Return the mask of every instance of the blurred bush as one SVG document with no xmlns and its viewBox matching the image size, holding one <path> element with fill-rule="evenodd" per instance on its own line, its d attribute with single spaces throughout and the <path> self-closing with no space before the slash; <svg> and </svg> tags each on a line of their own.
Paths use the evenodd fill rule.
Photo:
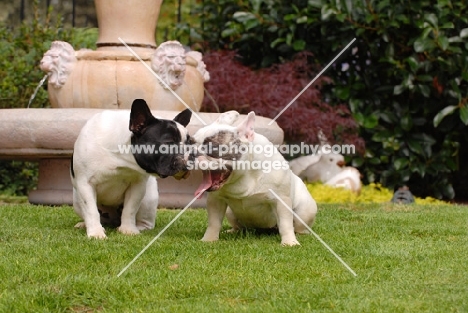
<svg viewBox="0 0 468 313">
<path fill-rule="evenodd" d="M 284 108 L 316 75 L 321 70 L 314 62 L 313 56 L 309 53 L 305 52 L 297 54 L 292 60 L 266 68 L 255 70 L 242 64 L 236 57 L 235 51 L 216 51 L 206 53 L 203 58 L 210 72 L 210 81 L 204 85 L 208 94 L 204 99 L 202 110 L 210 112 L 223 112 L 235 109 L 239 112 L 245 114 L 253 111 L 258 115 L 271 118 L 275 118 Z M 331 81 L 328 77 L 322 76 L 317 80 L 315 85 L 305 90 L 290 108 L 280 115 L 276 121 L 285 133 L 285 141 L 289 143 L 306 142 L 310 144 L 320 144 L 318 133 L 322 132 L 331 144 L 354 144 L 357 152 L 364 153 L 364 143 L 358 134 L 358 126 L 347 107 L 343 105 L 337 105 L 333 106 L 323 100 L 321 89 Z"/>
<path fill-rule="evenodd" d="M 468 4 L 464 1 L 452 1 L 448 0 L 411 2 L 400 0 L 368 1 L 330 0 L 292 0 L 287 4 L 278 0 L 220 1 L 204 0 L 199 9 L 203 27 L 194 30 L 203 40 L 201 44 L 205 49 L 235 49 L 245 64 L 259 68 L 289 60 L 300 51 L 310 51 L 323 67 L 355 37 L 357 42 L 326 73 L 335 83 L 321 90 L 323 98 L 333 103 L 346 102 L 360 128 L 360 134 L 366 141 L 366 152 L 364 156 L 352 156 L 352 164 L 360 169 L 366 183 L 379 182 L 390 188 L 407 184 L 415 194 L 423 196 L 431 195 L 438 198 L 453 198 L 456 190 L 459 195 L 468 195 L 468 164 L 462 161 L 468 159 L 468 138 L 467 134 L 468 116 Z"/>
<path fill-rule="evenodd" d="M 6 108 L 24 108 L 28 106 L 29 100 L 45 73 L 40 70 L 39 65 L 43 55 L 50 47 L 52 41 L 61 40 L 70 42 L 76 50 L 83 48 L 94 48 L 97 37 L 97 29 L 64 29 L 60 18 L 56 18 L 57 22 L 53 24 L 51 20 L 52 9 L 46 16 L 40 17 L 37 8 L 37 1 L 35 1 L 35 17 L 30 21 L 24 21 L 20 27 L 12 28 L 7 25 L 0 25 L 0 83 L 0 110 Z M 37 163 L 32 162 L 12 161 L 0 160 L 0 193 L 11 195 L 23 195 L 36 186 L 38 171 Z M 30 107 L 49 107 L 49 102 L 44 83 L 44 88 L 40 88 Z"/>
</svg>

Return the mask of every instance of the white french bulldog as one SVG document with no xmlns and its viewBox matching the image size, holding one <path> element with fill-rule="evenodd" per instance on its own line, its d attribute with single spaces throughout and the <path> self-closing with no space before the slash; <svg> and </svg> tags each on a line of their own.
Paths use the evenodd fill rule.
<svg viewBox="0 0 468 313">
<path fill-rule="evenodd" d="M 197 144 L 206 148 L 197 158 L 198 163 L 203 171 L 203 180 L 195 194 L 200 196 L 205 191 L 209 191 L 207 199 L 208 225 L 202 241 L 215 241 L 219 239 L 219 235 L 225 214 L 232 228 L 230 231 L 236 231 L 242 228 L 256 228 L 263 229 L 278 228 L 281 238 L 281 244 L 285 246 L 300 245 L 294 233 L 309 233 L 308 229 L 291 213 L 290 208 L 309 226 L 313 224 L 317 211 L 317 205 L 301 179 L 293 174 L 284 158 L 267 138 L 260 134 L 254 132 L 255 112 L 250 112 L 245 120 L 238 127 L 233 125 L 239 114 L 235 111 L 230 111 L 220 115 L 217 121 L 197 131 L 193 137 Z M 200 165 L 204 162 L 213 162 L 210 170 L 204 170 Z M 287 207 L 271 193 L 270 188 L 283 200 Z M 261 148 L 265 153 L 254 153 Z M 216 163 L 220 164 L 218 169 Z"/>
<path fill-rule="evenodd" d="M 71 178 L 73 186 L 73 206 L 75 211 L 84 221 L 74 227 L 86 227 L 87 236 L 91 238 L 107 238 L 101 222 L 105 214 L 118 215 L 119 224 L 118 231 L 125 234 L 138 234 L 141 230 L 154 228 L 159 196 L 157 186 L 156 177 L 173 176 L 177 178 L 185 178 L 188 174 L 184 154 L 164 154 L 133 151 L 123 151 L 121 147 L 152 146 L 156 149 L 162 145 L 182 145 L 190 140 L 186 127 L 190 120 L 192 112 L 188 109 L 180 113 L 172 121 L 154 117 L 145 101 L 137 98 L 132 104 L 131 111 L 125 110 L 104 111 L 90 118 L 81 131 L 75 143 L 71 167 Z"/>
</svg>

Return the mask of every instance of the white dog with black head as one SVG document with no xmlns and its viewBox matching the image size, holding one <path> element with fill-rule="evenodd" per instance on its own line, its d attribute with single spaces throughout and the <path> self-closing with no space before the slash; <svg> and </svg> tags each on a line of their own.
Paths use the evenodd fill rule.
<svg viewBox="0 0 468 313">
<path fill-rule="evenodd" d="M 163 145 L 183 145 L 191 140 L 185 127 L 190 121 L 192 111 L 188 109 L 180 113 L 172 120 L 159 119 L 153 116 L 146 102 L 142 99 L 137 99 L 133 102 L 131 110 L 110 110 L 94 115 L 83 127 L 75 143 L 71 167 L 71 178 L 73 186 L 73 205 L 75 212 L 84 220 L 75 227 L 85 227 L 89 238 L 107 238 L 102 223 L 104 213 L 114 215 L 118 221 L 118 231 L 125 234 L 137 234 L 142 230 L 154 228 L 159 196 L 157 186 L 156 177 L 173 176 L 177 178 L 185 178 L 189 173 L 186 167 L 186 157 L 181 148 L 170 154 L 162 154 L 138 149 L 123 151 L 118 147 L 142 147 L 153 148 L 155 152 Z"/>
</svg>

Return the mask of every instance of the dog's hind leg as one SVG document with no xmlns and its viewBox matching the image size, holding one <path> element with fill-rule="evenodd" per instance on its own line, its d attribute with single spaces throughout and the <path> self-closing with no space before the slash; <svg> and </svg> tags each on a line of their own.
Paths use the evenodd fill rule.
<svg viewBox="0 0 468 313">
<path fill-rule="evenodd" d="M 316 216 L 317 210 L 317 205 L 315 201 L 312 197 L 304 184 L 300 179 L 296 177 L 294 187 L 294 194 L 293 209 L 296 215 L 298 215 L 294 217 L 294 232 L 301 234 L 309 234 L 310 232 L 304 224 L 304 222 L 307 226 L 312 227 Z"/>
<path fill-rule="evenodd" d="M 229 233 L 234 233 L 239 231 L 242 227 L 239 223 L 237 219 L 232 210 L 228 207 L 226 213 L 226 217 L 228 221 L 232 228 L 226 231 Z"/>
<path fill-rule="evenodd" d="M 283 204 L 282 201 L 276 201 L 276 211 L 278 228 L 281 238 L 281 245 L 285 246 L 289 246 L 300 245 L 296 238 L 293 225 L 293 214 L 290 210 L 292 202 L 290 198 L 282 198 L 282 199 L 286 205 Z"/>
</svg>

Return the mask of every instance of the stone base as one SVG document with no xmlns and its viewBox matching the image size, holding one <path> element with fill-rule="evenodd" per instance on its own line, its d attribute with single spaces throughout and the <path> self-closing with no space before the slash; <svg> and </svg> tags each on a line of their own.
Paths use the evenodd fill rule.
<svg viewBox="0 0 468 313">
<path fill-rule="evenodd" d="M 70 166 L 71 158 L 63 158 L 58 159 L 43 159 L 39 161 L 39 177 L 37 189 L 30 192 L 28 196 L 29 202 L 33 204 L 60 205 L 72 205 L 73 201 L 73 194 L 70 176 Z M 159 207 L 170 208 L 184 208 L 194 197 L 194 193 L 202 179 L 202 175 L 201 171 L 193 171 L 189 177 L 185 180 L 179 181 L 171 177 L 162 179 L 158 179 L 158 187 L 160 195 L 159 202 Z M 206 194 L 201 198 L 196 200 L 190 207 L 195 208 L 205 207 L 206 203 Z"/>
<path fill-rule="evenodd" d="M 37 189 L 30 192 L 29 201 L 34 204 L 55 205 L 72 204 L 72 187 L 70 177 L 70 161 L 73 150 L 74 143 L 82 127 L 91 116 L 102 111 L 101 109 L 2 109 L 0 116 L 0 158 L 7 159 L 39 160 L 39 180 Z M 178 181 L 171 177 L 163 179 L 158 179 L 158 185 L 160 197 L 159 206 L 170 208 L 184 208 L 194 197 L 194 193 L 202 179 L 202 171 L 193 171 L 188 179 Z M 275 123 L 268 125 L 271 120 L 267 118 L 257 116 L 255 124 L 256 132 L 262 134 L 275 144 L 281 144 L 283 140 L 283 132 Z M 204 126 L 194 115 L 188 127 L 189 133 L 193 134 L 200 128 Z M 178 112 L 174 111 L 152 111 L 153 115 L 172 120 Z M 208 124 L 216 120 L 219 114 L 198 112 L 199 117 Z M 206 206 L 206 195 L 192 203 L 191 207 L 198 208 Z"/>
<path fill-rule="evenodd" d="M 43 159 L 39 161 L 39 173 L 37 189 L 30 192 L 28 196 L 29 202 L 33 204 L 39 204 L 58 205 L 67 204 L 71 205 L 73 202 L 72 186 L 70 176 L 70 168 L 71 158 L 65 158 L 61 159 Z"/>
</svg>

